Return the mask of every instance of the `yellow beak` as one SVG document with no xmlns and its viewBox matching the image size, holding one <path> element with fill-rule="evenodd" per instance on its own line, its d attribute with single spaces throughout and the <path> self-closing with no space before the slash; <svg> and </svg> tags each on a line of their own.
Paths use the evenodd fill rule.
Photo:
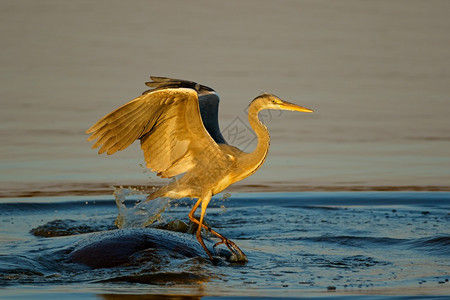
<svg viewBox="0 0 450 300">
<path fill-rule="evenodd" d="M 312 113 L 314 111 L 312 110 L 298 105 L 285 101 L 283 101 L 280 105 L 279 103 L 280 109 L 294 111 L 296 111 Z"/>
</svg>

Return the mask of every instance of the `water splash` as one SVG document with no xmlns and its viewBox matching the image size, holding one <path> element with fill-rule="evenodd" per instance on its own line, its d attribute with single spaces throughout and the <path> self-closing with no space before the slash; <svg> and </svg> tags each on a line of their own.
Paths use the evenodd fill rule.
<svg viewBox="0 0 450 300">
<path fill-rule="evenodd" d="M 115 225 L 120 229 L 131 228 L 143 228 L 160 220 L 161 215 L 169 205 L 171 199 L 166 197 L 162 197 L 147 201 L 146 200 L 147 194 L 140 190 L 135 188 L 131 188 L 115 187 L 113 195 L 114 195 L 116 204 L 118 208 L 118 215 L 115 221 Z M 131 201 L 134 205 L 129 207 L 125 204 L 130 204 Z"/>
</svg>

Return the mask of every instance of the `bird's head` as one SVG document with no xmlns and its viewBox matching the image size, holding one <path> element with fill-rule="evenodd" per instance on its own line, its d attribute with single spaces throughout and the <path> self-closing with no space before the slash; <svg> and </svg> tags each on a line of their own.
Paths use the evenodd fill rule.
<svg viewBox="0 0 450 300">
<path fill-rule="evenodd" d="M 268 109 L 277 110 L 287 110 L 294 111 L 307 112 L 311 113 L 313 110 L 282 100 L 278 97 L 272 94 L 264 93 L 255 98 L 250 105 L 257 109 L 257 111 Z"/>
</svg>

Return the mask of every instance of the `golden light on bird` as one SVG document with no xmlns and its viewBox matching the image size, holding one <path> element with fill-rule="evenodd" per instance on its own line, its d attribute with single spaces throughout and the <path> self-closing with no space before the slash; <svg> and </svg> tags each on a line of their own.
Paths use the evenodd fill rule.
<svg viewBox="0 0 450 300">
<path fill-rule="evenodd" d="M 285 101 L 284 100 L 280 106 L 282 107 L 280 109 L 288 110 L 293 111 L 305 112 L 310 113 L 315 112 L 312 110 L 298 105 Z"/>
<path fill-rule="evenodd" d="M 212 88 L 190 81 L 152 76 L 151 81 L 146 83 L 151 89 L 102 118 L 85 132 L 90 135 L 89 141 L 97 139 L 92 148 L 100 147 L 99 154 L 106 152 L 109 155 L 125 149 L 136 140 L 140 140 L 147 167 L 163 178 L 170 178 L 184 173 L 181 178 L 161 187 L 146 198 L 150 200 L 160 197 L 167 197 L 177 199 L 186 197 L 198 199 L 189 214 L 189 219 L 199 226 L 195 236 L 213 262 L 214 258 L 206 246 L 201 235 L 201 228 L 205 229 L 222 240 L 214 245 L 225 244 L 231 252 L 235 261 L 247 261 L 246 256 L 236 244 L 212 229 L 203 222 L 207 206 L 212 196 L 219 193 L 232 184 L 249 176 L 262 166 L 266 158 L 270 142 L 268 130 L 260 121 L 258 117 L 259 110 L 272 109 L 306 112 L 313 112 L 312 110 L 280 99 L 273 94 L 263 94 L 255 98 L 250 104 L 248 112 L 249 123 L 258 138 L 258 144 L 253 152 L 247 153 L 227 143 L 221 134 L 218 123 L 218 113 L 219 97 Z M 199 219 L 194 216 L 195 212 L 201 204 L 201 213 Z"/>
</svg>

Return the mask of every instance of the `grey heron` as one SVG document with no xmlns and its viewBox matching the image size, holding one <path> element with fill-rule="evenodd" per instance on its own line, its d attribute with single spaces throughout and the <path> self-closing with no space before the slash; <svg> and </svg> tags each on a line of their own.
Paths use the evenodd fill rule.
<svg viewBox="0 0 450 300">
<path fill-rule="evenodd" d="M 135 99 L 125 104 L 102 118 L 86 131 L 90 136 L 87 141 L 97 140 L 91 148 L 101 147 L 98 154 L 106 153 L 109 155 L 125 149 L 136 140 L 140 140 L 147 167 L 164 179 L 182 175 L 179 179 L 171 182 L 150 194 L 148 200 L 160 197 L 167 197 L 177 199 L 186 197 L 198 199 L 189 214 L 189 219 L 198 226 L 196 237 L 210 259 L 215 260 L 205 245 L 201 233 L 202 227 L 222 240 L 214 245 L 225 244 L 238 260 L 246 261 L 246 257 L 236 244 L 212 229 L 203 222 L 207 206 L 212 196 L 222 191 L 232 184 L 253 174 L 264 162 L 268 152 L 270 141 L 269 133 L 258 117 L 259 112 L 264 109 L 314 112 L 309 109 L 283 100 L 272 94 L 265 93 L 258 96 L 250 103 L 248 110 L 248 120 L 258 139 L 254 152 L 247 153 L 227 143 L 220 132 L 218 122 L 218 113 L 219 97 L 213 89 L 191 81 L 151 76 L 151 81 L 145 84 L 151 88 Z M 200 218 L 196 218 L 193 214 L 201 206 Z"/>
</svg>

